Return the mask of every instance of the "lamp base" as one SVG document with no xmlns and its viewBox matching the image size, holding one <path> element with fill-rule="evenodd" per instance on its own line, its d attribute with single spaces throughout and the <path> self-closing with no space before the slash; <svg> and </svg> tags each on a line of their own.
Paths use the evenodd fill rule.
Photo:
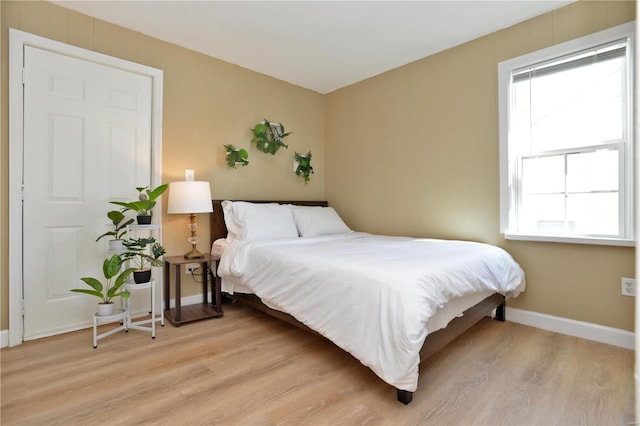
<svg viewBox="0 0 640 426">
<path fill-rule="evenodd" d="M 194 247 L 191 251 L 185 254 L 184 255 L 185 258 L 190 259 L 195 259 L 204 257 L 204 254 L 200 252 Z"/>
<path fill-rule="evenodd" d="M 190 216 L 190 223 L 188 224 L 188 228 L 190 231 L 190 237 L 186 239 L 192 244 L 192 250 L 184 255 L 185 258 L 190 259 L 197 259 L 205 256 L 197 250 L 196 246 L 199 239 L 196 234 L 197 226 L 195 219 L 195 214 L 191 213 Z"/>
</svg>

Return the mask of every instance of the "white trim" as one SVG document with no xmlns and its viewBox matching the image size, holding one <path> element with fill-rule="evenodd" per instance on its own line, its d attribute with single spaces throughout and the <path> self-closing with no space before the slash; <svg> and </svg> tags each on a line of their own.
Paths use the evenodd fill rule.
<svg viewBox="0 0 640 426">
<path fill-rule="evenodd" d="M 22 199 L 23 123 L 23 110 L 22 67 L 24 56 L 24 46 L 28 45 L 55 53 L 150 77 L 152 81 L 152 119 L 151 128 L 152 162 L 151 181 L 153 186 L 159 185 L 162 178 L 162 117 L 163 71 L 158 69 L 143 65 L 73 46 L 10 28 L 9 33 L 9 213 L 9 324 L 8 336 L 9 346 L 21 344 L 23 339 L 22 288 L 23 277 L 22 272 L 23 253 L 22 240 Z M 162 203 L 160 198 L 155 208 L 162 213 Z"/>
<path fill-rule="evenodd" d="M 21 39 L 22 34 L 10 28 L 9 33 L 9 254 L 8 268 L 9 282 L 9 317 L 8 344 L 12 346 L 20 344 L 23 338 L 22 298 L 22 204 L 21 200 L 22 182 L 23 132 L 23 100 L 22 79 L 23 47 L 26 42 Z"/>
<path fill-rule="evenodd" d="M 181 297 L 181 306 L 187 306 L 193 304 L 197 304 L 202 302 L 202 295 L 190 295 L 192 296 Z M 0 348 L 4 348 L 9 346 L 9 330 L 0 330 Z M 141 310 L 138 312 L 131 313 L 134 318 L 140 316 L 148 315 L 148 310 Z M 88 323 L 78 328 L 78 330 L 83 329 L 87 329 L 92 327 L 92 323 Z M 170 299 L 170 307 L 175 309 L 175 299 Z M 208 300 L 212 300 L 211 292 L 208 292 Z M 160 306 L 160 310 L 163 311 L 165 306 Z M 46 336 L 40 336 L 43 337 L 48 337 Z"/>
<path fill-rule="evenodd" d="M 505 233 L 503 237 L 507 240 L 534 241 L 543 242 L 554 242 L 580 244 L 605 245 L 631 247 L 635 247 L 637 243 L 633 240 L 586 237 L 580 237 L 561 235 L 544 235 L 540 234 L 536 235 L 520 233 Z"/>
<path fill-rule="evenodd" d="M 506 318 L 509 321 L 558 333 L 581 338 L 612 345 L 628 349 L 635 349 L 635 333 L 624 330 L 603 326 L 596 324 L 578 321 L 539 313 L 507 307 Z"/>
<path fill-rule="evenodd" d="M 202 298 L 202 294 L 196 294 L 188 296 L 181 297 L 181 307 L 185 307 L 190 305 L 201 304 L 203 300 Z M 131 313 L 133 317 L 148 315 L 149 314 L 148 309 L 143 309 Z M 170 302 L 170 308 L 175 308 L 175 298 L 171 298 L 169 302 Z M 208 300 L 213 300 L 210 291 L 207 294 Z M 161 309 L 164 313 L 164 303 L 161 307 Z"/>
<path fill-rule="evenodd" d="M 189 305 L 198 304 L 202 304 L 203 298 L 202 294 L 196 294 L 191 296 L 181 297 L 181 308 Z M 175 298 L 170 299 L 170 307 L 175 309 Z M 210 291 L 207 294 L 208 300 L 213 300 Z"/>
<path fill-rule="evenodd" d="M 614 328 L 547 315 L 534 312 L 507 307 L 507 320 L 513 322 L 546 330 L 563 334 L 595 341 L 629 349 L 635 349 L 635 334 L 627 331 Z M 202 299 L 202 295 L 193 295 L 181 298 L 181 305 L 186 306 L 193 304 L 201 303 Z M 9 330 L 0 330 L 0 348 L 8 347 Z M 170 308 L 175 308 L 175 299 L 170 299 Z M 138 314 L 143 315 L 147 313 L 142 311 Z M 208 293 L 209 301 L 212 294 Z M 89 324 L 84 328 L 90 328 Z"/>
</svg>

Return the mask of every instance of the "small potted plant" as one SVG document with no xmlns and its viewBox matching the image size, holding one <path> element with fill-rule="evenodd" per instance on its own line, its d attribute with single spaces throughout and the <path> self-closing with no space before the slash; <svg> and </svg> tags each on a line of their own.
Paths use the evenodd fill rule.
<svg viewBox="0 0 640 426">
<path fill-rule="evenodd" d="M 151 266 L 162 266 L 162 260 L 159 258 L 166 253 L 165 249 L 152 237 L 141 238 L 125 240 L 123 243 L 128 251 L 123 254 L 124 258 L 132 260 L 136 266 L 133 271 L 134 281 L 139 284 L 151 281 Z"/>
<path fill-rule="evenodd" d="M 271 123 L 265 117 L 264 122 L 256 124 L 251 130 L 254 135 L 251 142 L 256 144 L 256 146 L 260 151 L 274 155 L 278 151 L 280 147 L 289 148 L 283 141 L 284 138 L 291 134 L 290 132 L 285 132 L 284 126 L 280 123 Z"/>
<path fill-rule="evenodd" d="M 124 251 L 124 247 L 122 243 L 122 238 L 126 233 L 126 227 L 134 222 L 134 218 L 130 218 L 125 222 L 126 217 L 123 212 L 116 210 L 112 210 L 107 213 L 107 216 L 111 221 L 113 225 L 113 229 L 99 236 L 96 240 L 96 242 L 104 237 L 109 236 L 115 237 L 109 241 L 109 249 L 115 253 L 120 253 Z"/>
<path fill-rule="evenodd" d="M 97 316 L 109 316 L 113 314 L 114 306 L 112 299 L 116 297 L 129 298 L 131 294 L 126 290 L 119 291 L 125 283 L 129 275 L 133 272 L 134 268 L 128 268 L 121 272 L 120 271 L 124 260 L 118 254 L 114 254 L 110 258 L 106 258 L 103 263 L 103 275 L 106 280 L 105 284 L 96 278 L 90 277 L 84 277 L 80 279 L 92 289 L 73 289 L 70 291 L 87 294 L 98 297 L 101 301 L 98 303 Z"/>
<path fill-rule="evenodd" d="M 295 173 L 298 177 L 302 176 L 304 178 L 305 186 L 310 180 L 310 174 L 314 174 L 312 164 L 311 166 L 311 161 L 312 155 L 310 150 L 307 155 L 303 155 L 296 152 L 294 159 L 296 167 L 295 168 Z"/>
<path fill-rule="evenodd" d="M 149 189 L 149 187 L 137 187 L 136 189 L 139 193 L 138 200 L 131 202 L 111 201 L 112 204 L 118 205 L 124 208 L 124 211 L 129 210 L 137 211 L 137 224 L 151 224 L 151 216 L 153 207 L 155 207 L 157 198 L 168 188 L 168 184 L 163 184 L 153 189 Z"/>
<path fill-rule="evenodd" d="M 244 149 L 240 148 L 240 149 L 235 148 L 232 144 L 224 145 L 226 153 L 226 163 L 229 167 L 236 168 L 239 166 L 245 166 L 249 164 L 248 157 L 248 152 Z"/>
</svg>

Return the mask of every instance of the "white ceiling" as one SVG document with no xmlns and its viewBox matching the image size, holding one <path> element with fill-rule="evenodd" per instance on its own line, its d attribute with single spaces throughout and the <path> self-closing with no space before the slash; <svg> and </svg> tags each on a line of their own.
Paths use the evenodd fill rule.
<svg viewBox="0 0 640 426">
<path fill-rule="evenodd" d="M 55 0 L 56 4 L 229 62 L 322 93 L 326 93 L 542 14 L 572 2 L 574 0 L 492 1 L 189 1 L 145 1 Z"/>
</svg>

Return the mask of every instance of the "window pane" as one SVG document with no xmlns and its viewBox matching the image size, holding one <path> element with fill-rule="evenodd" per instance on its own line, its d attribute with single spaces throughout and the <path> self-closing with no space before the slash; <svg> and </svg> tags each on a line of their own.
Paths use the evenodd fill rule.
<svg viewBox="0 0 640 426">
<path fill-rule="evenodd" d="M 569 220 L 575 223 L 575 232 L 579 234 L 587 234 L 618 235 L 619 231 L 618 193 L 596 193 L 594 194 L 581 194 L 569 195 L 567 199 L 567 213 Z"/>
<path fill-rule="evenodd" d="M 545 233 L 566 233 L 565 214 L 565 198 L 563 194 L 553 194 L 551 195 L 526 195 L 522 197 L 522 210 L 519 215 L 519 221 L 518 232 Z"/>
<path fill-rule="evenodd" d="M 523 159 L 522 174 L 522 186 L 524 194 L 541 193 L 564 193 L 565 168 L 564 163 L 564 156 L 553 156 L 551 157 L 544 157 Z"/>
<path fill-rule="evenodd" d="M 514 83 L 512 119 L 514 136 L 525 152 L 537 152 L 583 146 L 591 146 L 622 139 L 623 117 L 624 57 L 550 74 Z M 529 125 L 530 136 L 526 134 L 526 125 Z"/>
<path fill-rule="evenodd" d="M 531 128 L 530 113 L 530 80 L 524 80 L 513 85 L 513 110 L 511 114 L 510 133 L 510 139 L 514 142 L 513 147 L 522 155 L 526 155 L 531 152 L 530 139 Z"/>
<path fill-rule="evenodd" d="M 612 191 L 617 191 L 619 186 L 618 154 L 618 150 L 604 150 L 600 151 L 567 155 L 567 192 Z"/>
</svg>

